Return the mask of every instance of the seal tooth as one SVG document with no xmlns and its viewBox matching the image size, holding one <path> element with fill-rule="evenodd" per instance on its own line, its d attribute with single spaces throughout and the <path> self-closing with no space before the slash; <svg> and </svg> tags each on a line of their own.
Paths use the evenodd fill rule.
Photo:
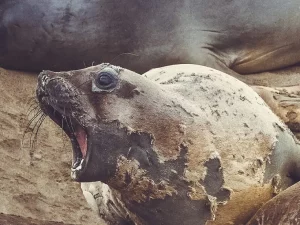
<svg viewBox="0 0 300 225">
<path fill-rule="evenodd" d="M 72 173 L 73 172 L 76 171 L 80 171 L 82 168 L 82 164 L 84 160 L 85 159 L 81 159 L 81 161 L 79 165 L 75 168 L 71 168 Z"/>
</svg>

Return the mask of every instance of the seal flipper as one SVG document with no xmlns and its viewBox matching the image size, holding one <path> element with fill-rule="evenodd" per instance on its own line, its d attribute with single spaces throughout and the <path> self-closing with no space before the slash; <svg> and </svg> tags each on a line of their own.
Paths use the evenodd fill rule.
<svg viewBox="0 0 300 225">
<path fill-rule="evenodd" d="M 101 182 L 90 182 L 88 183 L 81 183 L 81 188 L 84 196 L 86 200 L 92 209 L 97 212 L 100 217 L 105 220 L 106 223 L 116 225 L 133 225 L 135 224 L 130 218 L 129 212 L 119 197 L 119 195 L 116 191 L 111 189 L 105 184 Z"/>
<path fill-rule="evenodd" d="M 252 86 L 255 92 L 259 94 L 260 96 L 271 109 L 290 129 L 295 135 L 299 140 L 300 136 L 300 115 L 299 117 L 300 111 L 300 86 L 282 87 L 278 87 L 274 88 L 261 86 Z"/>
</svg>

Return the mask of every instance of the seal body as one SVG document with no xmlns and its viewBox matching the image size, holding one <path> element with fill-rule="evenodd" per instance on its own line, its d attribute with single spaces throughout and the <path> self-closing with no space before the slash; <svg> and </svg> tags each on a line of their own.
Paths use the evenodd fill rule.
<svg viewBox="0 0 300 225">
<path fill-rule="evenodd" d="M 50 2 L 46 0 L 33 1 L 29 0 L 2 0 L 0 4 L 0 65 L 5 68 L 36 71 L 44 69 L 49 69 L 58 71 L 82 68 L 102 62 L 109 62 L 117 64 L 138 72 L 145 72 L 152 68 L 179 63 L 192 63 L 212 67 L 230 74 L 237 73 L 247 74 L 282 68 L 299 62 L 300 50 L 299 2 L 295 0 L 288 0 L 285 5 L 276 0 L 255 1 L 245 0 L 220 1 L 216 0 L 184 0 L 164 1 L 152 0 L 147 2 L 139 0 L 122 1 L 110 0 L 76 0 L 68 1 L 54 0 Z"/>
<path fill-rule="evenodd" d="M 299 224 L 300 216 L 300 212 L 299 207 L 300 203 L 299 192 L 300 183 L 298 183 L 284 191 L 277 196 L 270 200 L 258 210 L 258 211 L 253 217 L 246 225 L 277 225 L 282 224 L 295 225 Z"/>
<path fill-rule="evenodd" d="M 98 204 L 100 214 L 111 224 L 183 224 L 187 225 L 202 224 L 245 224 L 262 204 L 271 198 L 273 194 L 285 189 L 299 180 L 299 144 L 291 132 L 272 112 L 263 101 L 250 87 L 234 78 L 219 71 L 206 67 L 194 65 L 178 65 L 154 69 L 141 76 L 129 70 L 107 64 L 102 64 L 81 70 L 57 73 L 46 70 L 40 74 L 38 80 L 37 96 L 42 110 L 64 129 L 73 144 L 73 157 L 72 178 L 81 182 L 101 181 L 107 185 L 96 183 L 83 187 L 88 200 L 96 209 Z"/>
</svg>

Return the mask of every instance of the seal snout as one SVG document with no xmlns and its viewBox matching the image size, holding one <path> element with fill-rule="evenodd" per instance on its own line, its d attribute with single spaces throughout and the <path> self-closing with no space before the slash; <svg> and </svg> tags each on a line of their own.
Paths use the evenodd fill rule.
<svg viewBox="0 0 300 225">
<path fill-rule="evenodd" d="M 49 77 L 47 71 L 42 71 L 38 76 L 38 84 L 36 92 L 37 98 L 40 99 L 43 97 L 48 95 L 48 93 L 46 93 L 45 87 L 49 80 Z"/>
<path fill-rule="evenodd" d="M 36 92 L 41 108 L 45 114 L 49 116 L 53 121 L 63 129 L 70 139 L 73 147 L 73 154 L 72 177 L 73 179 L 77 179 L 78 176 L 85 165 L 85 159 L 87 154 L 88 138 L 87 129 L 80 123 L 80 119 L 77 118 L 81 111 L 81 109 L 78 103 L 79 99 L 78 97 L 79 95 L 78 90 L 76 90 L 70 80 L 59 73 L 57 73 L 50 71 L 44 71 L 39 74 L 38 79 L 38 84 Z"/>
<path fill-rule="evenodd" d="M 76 90 L 74 90 L 73 86 L 69 81 L 53 72 L 49 71 L 44 71 L 39 74 L 38 79 L 38 86 L 36 94 L 40 102 L 44 102 L 52 107 L 57 111 L 62 114 L 66 115 L 70 115 L 72 112 L 72 106 L 75 101 L 75 99 L 78 94 Z"/>
</svg>

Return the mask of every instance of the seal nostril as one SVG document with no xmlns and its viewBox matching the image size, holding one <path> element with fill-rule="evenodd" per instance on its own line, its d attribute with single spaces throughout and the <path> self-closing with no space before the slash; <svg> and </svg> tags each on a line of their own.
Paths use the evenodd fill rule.
<svg viewBox="0 0 300 225">
<path fill-rule="evenodd" d="M 49 79 L 48 74 L 44 71 L 42 72 L 38 75 L 38 81 L 42 88 L 43 87 L 47 84 L 47 83 Z"/>
<path fill-rule="evenodd" d="M 51 71 L 45 70 L 43 70 L 38 76 L 38 81 L 41 82 L 39 83 L 45 85 L 46 84 L 52 79 L 55 77 L 55 73 Z"/>
<path fill-rule="evenodd" d="M 47 75 L 43 75 L 41 79 L 43 83 L 46 83 L 49 78 L 48 79 Z"/>
</svg>

